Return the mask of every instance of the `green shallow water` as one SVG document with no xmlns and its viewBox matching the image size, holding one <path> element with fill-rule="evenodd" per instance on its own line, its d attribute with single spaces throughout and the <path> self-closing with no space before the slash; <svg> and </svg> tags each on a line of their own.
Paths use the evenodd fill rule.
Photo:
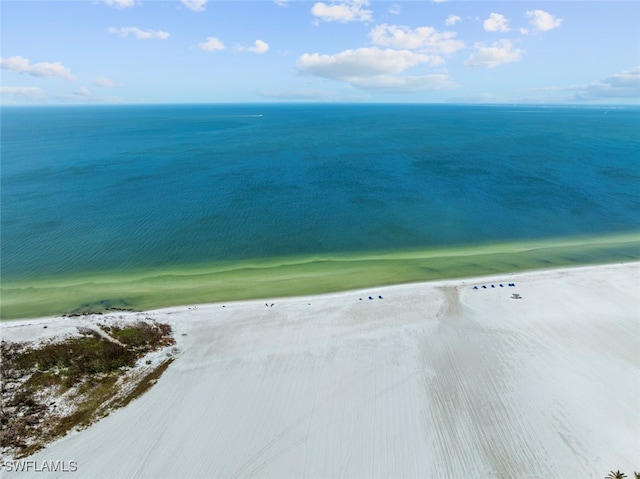
<svg viewBox="0 0 640 479">
<path fill-rule="evenodd" d="M 145 310 L 176 305 L 307 295 L 386 285 L 497 274 L 548 268 L 633 261 L 640 260 L 640 232 L 620 235 L 528 241 L 449 248 L 441 248 L 360 254 L 339 254 L 278 258 L 256 261 L 243 261 L 176 268 L 153 269 L 124 272 L 103 272 L 81 275 L 52 277 L 3 283 L 0 316 L 2 320 L 105 310 L 111 308 Z"/>
</svg>

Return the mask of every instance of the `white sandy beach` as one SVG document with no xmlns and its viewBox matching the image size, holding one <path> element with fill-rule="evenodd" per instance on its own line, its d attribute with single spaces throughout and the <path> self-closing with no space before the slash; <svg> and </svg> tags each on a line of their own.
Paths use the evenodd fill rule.
<svg viewBox="0 0 640 479">
<path fill-rule="evenodd" d="M 511 274 L 503 276 L 384 287 L 328 295 L 167 308 L 147 315 L 173 325 L 180 354 L 154 387 L 145 395 L 84 431 L 71 434 L 28 459 L 37 461 L 77 461 L 77 472 L 1 474 L 8 477 L 157 478 L 525 478 L 602 478 L 611 470 L 640 471 L 640 263 Z M 88 318 L 47 318 L 1 323 L 2 339 L 23 340 L 69 332 Z"/>
</svg>

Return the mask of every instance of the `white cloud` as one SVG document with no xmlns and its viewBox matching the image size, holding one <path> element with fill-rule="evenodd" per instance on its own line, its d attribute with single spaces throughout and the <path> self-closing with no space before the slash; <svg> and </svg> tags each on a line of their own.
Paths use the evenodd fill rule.
<svg viewBox="0 0 640 479">
<path fill-rule="evenodd" d="M 261 97 L 274 98 L 284 100 L 328 100 L 334 97 L 334 93 L 330 91 L 306 89 L 297 89 L 299 90 L 283 91 L 264 91 L 260 92 Z"/>
<path fill-rule="evenodd" d="M 482 43 L 476 43 L 474 47 L 476 51 L 463 63 L 467 66 L 478 67 L 485 67 L 492 68 L 501 64 L 520 61 L 523 51 L 514 47 L 510 40 L 501 40 L 488 46 Z"/>
<path fill-rule="evenodd" d="M 399 73 L 410 67 L 423 63 L 427 63 L 431 58 L 427 55 L 415 53 L 408 50 L 397 50 L 389 49 L 383 50 L 376 47 L 370 48 L 361 48 L 354 50 L 348 50 L 332 55 L 314 53 L 312 54 L 306 53 L 299 57 L 296 66 L 300 72 L 336 80 L 345 80 L 378 75 Z"/>
<path fill-rule="evenodd" d="M 224 50 L 225 48 L 224 44 L 216 37 L 207 37 L 206 41 L 198 44 L 198 48 L 204 51 L 209 51 L 209 52 L 213 51 Z"/>
<path fill-rule="evenodd" d="M 0 94 L 30 100 L 35 100 L 44 98 L 44 92 L 41 88 L 35 87 L 6 87 L 2 86 L 4 87 L 0 87 Z"/>
<path fill-rule="evenodd" d="M 404 92 L 446 89 L 455 87 L 455 83 L 445 75 L 403 76 L 397 75 L 409 68 L 420 64 L 429 63 L 433 60 L 429 55 L 413 52 L 409 50 L 380 49 L 376 47 L 353 50 L 347 50 L 334 55 L 306 54 L 299 57 L 296 66 L 299 72 L 334 80 L 347 82 L 356 88 L 386 92 Z"/>
<path fill-rule="evenodd" d="M 84 97 L 88 97 L 91 95 L 91 91 L 86 87 L 81 87 L 72 92 L 75 95 Z"/>
<path fill-rule="evenodd" d="M 494 103 L 492 104 L 500 103 L 504 103 L 506 102 L 513 103 L 516 101 L 512 98 L 501 95 L 496 95 L 485 93 L 478 93 L 478 94 L 462 96 L 452 97 L 447 100 L 448 102 L 453 103 Z"/>
<path fill-rule="evenodd" d="M 488 32 L 505 32 L 510 31 L 508 24 L 508 20 L 501 14 L 495 13 L 491 13 L 489 17 L 484 21 L 483 26 L 484 30 Z"/>
<path fill-rule="evenodd" d="M 69 69 L 65 67 L 59 62 L 43 62 L 34 64 L 30 64 L 29 60 L 20 56 L 14 56 L 7 58 L 0 58 L 0 68 L 37 77 L 55 77 L 71 81 L 75 81 L 76 77 L 71 73 Z"/>
<path fill-rule="evenodd" d="M 575 100 L 581 100 L 610 99 L 615 98 L 634 98 L 640 101 L 640 65 L 621 73 L 612 75 L 600 81 L 585 85 L 571 88 L 577 92 Z"/>
<path fill-rule="evenodd" d="M 262 54 L 268 51 L 269 49 L 269 45 L 265 42 L 259 39 L 254 42 L 254 46 L 252 47 L 247 47 L 243 49 L 245 50 L 254 53 L 258 54 Z"/>
<path fill-rule="evenodd" d="M 399 15 L 401 12 L 401 8 L 399 4 L 395 3 L 391 5 L 391 6 L 388 10 L 389 13 L 393 15 Z"/>
<path fill-rule="evenodd" d="M 434 3 L 443 3 L 447 1 L 448 0 L 433 0 Z"/>
<path fill-rule="evenodd" d="M 430 74 L 421 76 L 401 76 L 383 75 L 367 78 L 359 78 L 351 80 L 351 84 L 356 87 L 367 90 L 372 90 L 380 92 L 395 93 L 407 93 L 423 91 L 435 91 L 456 88 L 457 86 L 447 75 L 441 74 Z"/>
<path fill-rule="evenodd" d="M 383 24 L 377 26 L 371 30 L 370 36 L 374 44 L 396 48 L 407 49 L 420 49 L 425 52 L 439 54 L 451 54 L 465 47 L 464 43 L 455 39 L 456 33 L 452 32 L 446 32 L 440 33 L 431 27 L 419 27 L 415 29 L 411 29 L 406 26 L 400 26 Z"/>
<path fill-rule="evenodd" d="M 94 96 L 88 91 L 83 91 L 83 89 L 79 89 L 70 94 L 58 94 L 53 97 L 53 99 L 56 103 L 69 104 L 112 104 L 121 103 L 122 99 L 117 96 L 110 96 L 106 97 Z"/>
<path fill-rule="evenodd" d="M 106 5 L 114 7 L 120 9 L 133 7 L 135 4 L 135 0 L 103 0 Z"/>
<path fill-rule="evenodd" d="M 364 9 L 369 6 L 369 0 L 345 0 L 344 2 L 327 4 L 323 2 L 317 2 L 312 6 L 311 13 L 322 20 L 329 22 L 333 21 L 337 21 L 345 23 L 355 21 L 371 21 L 373 11 Z"/>
<path fill-rule="evenodd" d="M 141 39 L 153 39 L 166 40 L 170 35 L 169 33 L 164 31 L 158 30 L 157 31 L 151 30 L 142 30 L 136 27 L 123 27 L 117 28 L 113 27 L 109 27 L 108 31 L 123 37 L 133 34 L 136 38 Z"/>
<path fill-rule="evenodd" d="M 534 26 L 536 30 L 541 31 L 548 31 L 558 27 L 563 23 L 563 19 L 554 17 L 554 16 L 542 10 L 533 10 L 525 12 L 529 19 L 530 24 Z"/>
<path fill-rule="evenodd" d="M 259 39 L 255 41 L 253 46 L 235 45 L 234 49 L 239 52 L 245 51 L 254 53 L 259 54 L 263 54 L 269 50 L 269 45 L 265 42 Z"/>
<path fill-rule="evenodd" d="M 277 6 L 284 7 L 288 6 L 289 4 L 289 0 L 274 0 L 274 2 Z"/>
<path fill-rule="evenodd" d="M 445 25 L 450 26 L 451 26 L 461 21 L 462 20 L 460 16 L 450 14 L 445 21 Z"/>
<path fill-rule="evenodd" d="M 108 88 L 116 86 L 115 82 L 107 78 L 103 77 L 97 77 L 93 79 L 93 84 L 100 87 L 104 88 Z"/>
<path fill-rule="evenodd" d="M 188 9 L 197 12 L 201 12 L 205 10 L 205 7 L 208 1 L 209 0 L 181 0 L 183 5 Z"/>
</svg>

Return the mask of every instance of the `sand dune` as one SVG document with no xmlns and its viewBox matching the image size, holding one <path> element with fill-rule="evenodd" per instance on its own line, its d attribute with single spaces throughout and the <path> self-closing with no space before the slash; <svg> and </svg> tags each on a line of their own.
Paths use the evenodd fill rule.
<svg viewBox="0 0 640 479">
<path fill-rule="evenodd" d="M 527 477 L 602 478 L 611 470 L 640 471 L 640 263 L 514 274 L 500 277 L 394 286 L 304 298 L 273 299 L 256 301 L 171 308 L 150 312 L 151 317 L 173 324 L 181 353 L 153 389 L 136 401 L 84 431 L 67 436 L 29 459 L 37 461 L 77 461 L 77 473 L 33 473 L 33 477 L 142 478 L 180 477 L 245 478 L 387 478 L 391 477 L 504 478 Z M 3 338 L 12 339 L 45 334 L 38 320 L 2 323 Z M 67 319 L 50 320 L 46 335 L 70 326 Z"/>
</svg>

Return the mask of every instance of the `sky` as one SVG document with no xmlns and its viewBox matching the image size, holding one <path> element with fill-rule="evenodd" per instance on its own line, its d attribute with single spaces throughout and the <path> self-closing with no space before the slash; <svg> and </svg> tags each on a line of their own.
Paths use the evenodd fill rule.
<svg viewBox="0 0 640 479">
<path fill-rule="evenodd" d="M 491 1 L 423 0 L 401 1 L 341 0 L 337 1 L 267 0 L 252 1 L 234 0 L 128 0 L 0 1 L 1 104 L 89 104 L 295 102 L 494 103 L 640 104 L 640 1 Z"/>
</svg>

